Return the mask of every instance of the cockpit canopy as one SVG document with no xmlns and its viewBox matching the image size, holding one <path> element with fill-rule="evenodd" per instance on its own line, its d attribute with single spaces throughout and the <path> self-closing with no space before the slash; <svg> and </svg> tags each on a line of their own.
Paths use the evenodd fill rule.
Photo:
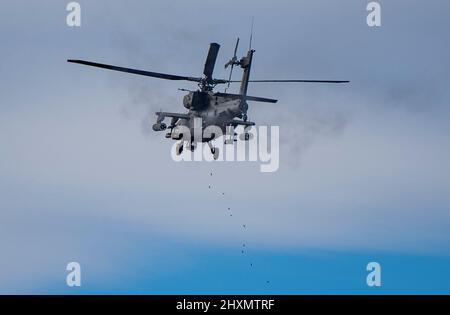
<svg viewBox="0 0 450 315">
<path fill-rule="evenodd" d="M 206 92 L 198 91 L 194 91 L 196 92 L 190 92 L 189 94 L 185 95 L 183 99 L 183 103 L 184 107 L 190 110 L 199 110 L 203 109 L 207 107 L 209 103 L 209 94 Z"/>
</svg>

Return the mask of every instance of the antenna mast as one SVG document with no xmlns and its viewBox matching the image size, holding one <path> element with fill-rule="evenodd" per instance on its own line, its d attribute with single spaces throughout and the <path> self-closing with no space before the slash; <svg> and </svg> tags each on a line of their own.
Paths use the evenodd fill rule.
<svg viewBox="0 0 450 315">
<path fill-rule="evenodd" d="M 252 17 L 251 28 L 250 38 L 249 45 L 249 50 L 253 49 L 252 48 L 253 31 L 254 25 L 254 17 Z"/>
</svg>

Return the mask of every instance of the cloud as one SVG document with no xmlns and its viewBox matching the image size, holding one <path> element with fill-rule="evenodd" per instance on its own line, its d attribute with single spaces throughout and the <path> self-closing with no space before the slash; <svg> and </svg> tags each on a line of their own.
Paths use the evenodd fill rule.
<svg viewBox="0 0 450 315">
<path fill-rule="evenodd" d="M 341 7 L 336 3 L 326 10 L 310 1 L 297 5 L 286 1 L 275 8 L 271 2 L 239 3 L 242 9 L 233 17 L 216 15 L 217 4 L 208 4 L 201 23 L 195 20 L 196 6 L 180 2 L 176 5 L 157 3 L 151 11 L 147 2 L 135 2 L 125 11 L 118 1 L 108 8 L 109 19 L 103 19 L 105 4 L 100 2 L 86 4 L 86 17 L 78 34 L 55 26 L 60 14 L 51 1 L 37 9 L 43 19 L 29 27 L 36 31 L 24 42 L 17 39 L 29 29 L 24 16 L 19 31 L 13 32 L 14 20 L 5 17 L 5 37 L 9 44 L 0 54 L 4 73 L 0 82 L 7 92 L 0 95 L 0 159 L 1 215 L 0 244 L 7 261 L 0 272 L 3 288 L 20 288 L 32 284 L 36 277 L 43 281 L 55 277 L 55 271 L 75 254 L 102 272 L 106 278 L 117 265 L 126 264 L 123 252 L 137 255 L 146 246 L 155 252 L 155 267 L 166 253 L 155 242 L 131 244 L 142 236 L 158 239 L 162 245 L 177 239 L 192 243 L 227 247 L 242 241 L 242 223 L 248 226 L 246 237 L 256 247 L 263 249 L 301 248 L 368 249 L 443 253 L 449 246 L 449 176 L 446 165 L 449 159 L 447 91 L 449 66 L 441 56 L 448 54 L 448 43 L 441 40 L 448 28 L 448 20 L 440 7 L 431 4 L 424 9 L 415 3 L 387 4 L 385 27 L 378 32 L 367 29 L 359 0 Z M 350 79 L 350 86 L 251 85 L 252 94 L 278 98 L 278 105 L 252 104 L 249 117 L 259 123 L 280 124 L 283 143 L 280 172 L 262 175 L 257 165 L 249 163 L 176 163 L 171 160 L 169 150 L 171 144 L 159 134 L 142 132 L 154 110 L 182 110 L 179 84 L 66 65 L 65 58 L 78 56 L 102 62 L 177 74 L 200 74 L 210 40 L 224 43 L 219 58 L 216 77 L 227 76 L 219 65 L 229 58 L 236 35 L 246 37 L 249 11 L 256 16 L 254 78 Z M 413 13 L 422 16 L 425 22 L 400 23 Z M 421 80 L 426 69 L 430 69 L 433 79 Z M 170 26 L 161 12 L 170 13 Z M 399 21 L 389 20 L 392 15 L 400 16 Z M 23 55 L 33 47 L 33 56 Z M 278 24 L 267 23 L 277 17 Z"/>
</svg>

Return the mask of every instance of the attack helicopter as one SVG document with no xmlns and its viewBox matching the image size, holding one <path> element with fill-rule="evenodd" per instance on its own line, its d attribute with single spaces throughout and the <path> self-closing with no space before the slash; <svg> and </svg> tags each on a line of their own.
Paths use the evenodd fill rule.
<svg viewBox="0 0 450 315">
<path fill-rule="evenodd" d="M 242 126 L 246 128 L 256 124 L 248 120 L 247 112 L 249 107 L 247 102 L 256 102 L 277 103 L 276 99 L 247 95 L 249 83 L 346 83 L 350 81 L 318 80 L 256 80 L 250 79 L 253 57 L 255 51 L 251 46 L 251 37 L 249 48 L 245 56 L 238 60 L 237 53 L 239 42 L 239 37 L 235 45 L 233 57 L 225 65 L 225 69 L 230 68 L 229 79 L 217 79 L 212 77 L 220 47 L 218 43 L 210 44 L 203 71 L 203 76 L 197 77 L 175 75 L 141 70 L 69 58 L 68 62 L 105 69 L 168 80 L 197 82 L 198 90 L 179 89 L 188 93 L 182 98 L 186 113 L 156 112 L 156 122 L 152 127 L 154 131 L 167 131 L 166 138 L 177 140 L 185 140 L 179 142 L 176 147 L 176 154 L 181 154 L 185 146 L 192 151 L 196 149 L 196 141 L 207 142 L 215 160 L 219 155 L 218 149 L 210 142 L 216 138 L 214 132 L 205 137 L 203 130 L 210 126 L 220 127 L 224 135 L 228 127 Z M 231 83 L 240 83 L 239 93 L 215 92 L 214 88 L 218 85 L 225 84 L 229 87 Z M 194 122 L 195 118 L 201 118 L 201 139 L 194 139 Z M 238 66 L 243 70 L 241 81 L 232 80 L 233 69 Z M 191 139 L 185 139 L 182 131 L 186 129 L 190 130 Z M 241 140 L 250 140 L 251 133 L 243 132 Z M 172 118 L 169 125 L 163 122 L 167 118 Z"/>
</svg>

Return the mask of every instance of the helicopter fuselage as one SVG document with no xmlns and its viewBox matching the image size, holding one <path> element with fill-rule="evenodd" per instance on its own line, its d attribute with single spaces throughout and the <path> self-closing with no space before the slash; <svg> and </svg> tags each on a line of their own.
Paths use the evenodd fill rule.
<svg viewBox="0 0 450 315">
<path fill-rule="evenodd" d="M 195 142 L 207 142 L 215 159 L 218 159 L 218 149 L 213 147 L 210 141 L 228 133 L 227 127 L 240 125 L 246 127 L 255 125 L 255 123 L 247 121 L 248 101 L 274 103 L 278 100 L 255 96 L 249 96 L 247 93 L 249 82 L 267 82 L 290 83 L 294 82 L 315 83 L 347 83 L 350 81 L 311 80 L 250 80 L 250 74 L 254 51 L 251 47 L 251 36 L 250 38 L 250 46 L 246 56 L 238 59 L 236 54 L 239 42 L 239 37 L 236 43 L 233 58 L 224 66 L 231 68 L 228 80 L 214 78 L 213 73 L 220 45 L 216 43 L 211 43 L 205 63 L 202 77 L 183 76 L 122 67 L 83 60 L 73 59 L 66 60 L 70 62 L 110 70 L 168 80 L 196 82 L 200 90 L 190 91 L 183 99 L 183 104 L 188 113 L 179 113 L 157 112 L 157 121 L 152 127 L 154 131 L 163 131 L 168 128 L 170 132 L 166 133 L 166 138 L 181 140 L 177 148 L 178 156 L 183 150 L 183 142 L 189 141 L 188 148 L 195 149 Z M 212 90 L 219 84 L 228 84 L 228 88 L 231 83 L 240 83 L 239 94 L 215 92 Z M 239 82 L 232 80 L 232 71 L 235 66 L 239 66 L 243 71 L 242 78 Z M 169 127 L 163 122 L 165 118 L 172 118 Z M 250 135 L 245 130 L 244 140 L 250 139 Z M 200 131 L 202 136 L 197 136 Z"/>
<path fill-rule="evenodd" d="M 176 122 L 171 131 L 171 138 L 179 140 L 183 137 L 183 131 L 189 130 L 192 142 L 199 139 L 194 139 L 195 129 L 201 127 L 201 142 L 209 142 L 217 136 L 211 127 L 219 128 L 224 135 L 228 125 L 229 127 L 234 118 L 242 118 L 243 113 L 246 111 L 247 105 L 245 101 L 237 99 L 232 99 L 215 95 L 213 92 L 208 92 L 194 91 L 184 96 L 183 104 L 188 110 L 187 114 L 190 118 L 181 118 Z M 210 132 L 204 132 L 208 127 Z"/>
</svg>

